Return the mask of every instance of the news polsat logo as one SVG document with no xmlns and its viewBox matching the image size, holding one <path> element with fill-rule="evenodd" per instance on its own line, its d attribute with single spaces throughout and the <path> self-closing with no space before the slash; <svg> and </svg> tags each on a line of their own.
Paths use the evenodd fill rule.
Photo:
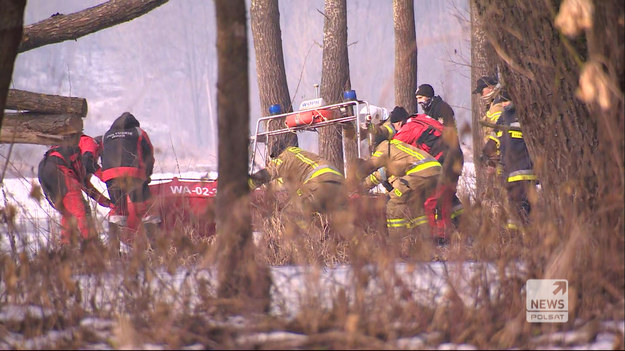
<svg viewBox="0 0 625 351">
<path fill-rule="evenodd" d="M 526 285 L 526 321 L 532 323 L 564 323 L 568 322 L 568 281 L 561 279 L 528 279 Z"/>
</svg>

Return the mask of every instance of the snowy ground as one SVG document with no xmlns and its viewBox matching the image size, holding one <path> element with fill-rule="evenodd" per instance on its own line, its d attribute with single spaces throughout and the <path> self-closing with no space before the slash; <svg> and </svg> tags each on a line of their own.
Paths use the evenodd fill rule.
<svg viewBox="0 0 625 351">
<path fill-rule="evenodd" d="M 270 268 L 273 280 L 271 313 L 287 317 L 295 315 L 309 294 L 325 297 L 328 304 L 337 291 L 342 289 L 350 295 L 352 274 L 351 266 L 346 265 L 331 267 L 282 266 Z M 465 262 L 433 262 L 415 264 L 397 263 L 396 270 L 415 297 L 427 303 L 440 304 L 445 303 L 445 292 L 451 288 L 460 292 L 460 297 L 468 307 L 474 303 L 472 296 L 468 294 L 468 283 L 475 274 L 491 274 L 496 277 L 496 268 L 487 263 Z M 4 179 L 1 189 L 0 207 L 16 206 L 16 244 L 30 252 L 46 249 L 50 239 L 50 233 L 58 223 L 58 215 L 44 199 L 38 201 L 30 196 L 31 190 L 37 179 Z M 536 336 L 535 343 L 547 349 L 612 349 L 625 333 L 625 323 L 621 321 L 608 321 L 601 324 L 593 338 L 585 336 L 583 326 L 573 331 Z M 203 269 L 185 269 L 172 273 L 157 271 L 151 287 L 153 293 L 163 299 L 183 295 L 192 297 L 184 302 L 193 304 L 200 286 L 215 286 L 215 271 Z M 42 337 L 30 338 L 14 333 L 4 334 L 0 341 L 0 349 L 23 348 L 43 348 L 53 344 L 55 338 L 70 338 L 73 331 L 68 329 L 63 331 L 51 331 Z M 96 296 L 98 305 L 102 306 L 114 303 L 118 293 L 119 277 L 110 276 L 110 289 L 103 289 L 93 281 L 93 277 L 77 276 L 85 302 L 85 309 L 89 310 L 90 297 Z M 457 345 L 431 341 L 436 339 L 435 335 L 423 334 L 397 340 L 393 347 L 405 349 L 425 348 L 444 349 L 477 349 L 472 345 Z M 277 331 L 273 333 L 251 334 L 240 338 L 240 347 L 259 345 L 270 340 L 288 341 L 294 345 L 304 344 L 307 336 L 298 334 Z M 0 324 L 23 320 L 27 314 L 31 318 L 44 318 L 47 310 L 34 306 L 0 305 Z M 81 328 L 91 328 L 107 336 L 103 340 L 114 338 L 114 328 L 117 322 L 85 318 L 81 323 Z M 467 163 L 459 188 L 463 191 L 470 191 L 473 177 L 473 164 Z M 7 224 L 2 224 L 1 251 L 7 253 L 11 248 Z M 96 219 L 104 226 L 107 211 L 91 202 L 92 207 L 97 209 Z M 177 175 L 190 178 L 213 177 L 217 175 L 196 172 Z M 382 289 L 373 281 L 367 293 L 374 296 Z M 108 344 L 93 344 L 85 347 L 96 349 L 111 349 Z M 152 179 L 167 179 L 175 174 L 155 174 Z M 163 348 L 158 345 L 133 345 L 143 348 Z M 205 348 L 209 345 L 189 345 L 189 348 Z M 497 279 L 493 279 L 493 291 L 497 289 Z M 170 302 L 174 304 L 179 303 L 180 299 L 172 298 Z M 0 291 L 4 290 L 3 282 Z"/>
</svg>

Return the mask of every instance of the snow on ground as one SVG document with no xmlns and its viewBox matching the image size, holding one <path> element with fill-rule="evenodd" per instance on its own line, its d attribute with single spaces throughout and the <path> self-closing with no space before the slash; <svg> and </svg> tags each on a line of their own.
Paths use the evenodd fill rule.
<svg viewBox="0 0 625 351">
<path fill-rule="evenodd" d="M 352 285 L 353 272 L 349 264 L 332 267 L 286 266 L 270 267 L 273 280 L 271 313 L 287 317 L 294 316 L 309 297 L 322 297 L 321 303 L 329 307 L 339 290 L 346 291 L 348 299 L 353 296 Z M 430 304 L 444 304 L 446 293 L 450 288 L 460 293 L 460 297 L 467 306 L 472 306 L 475 302 L 469 288 L 469 281 L 477 274 L 493 275 L 490 279 L 492 292 L 496 292 L 499 277 L 495 267 L 489 263 L 467 262 L 427 262 L 415 264 L 398 263 L 394 269 L 403 282 L 403 286 L 409 289 L 415 298 Z M 38 185 L 37 179 L 9 178 L 1 184 L 0 207 L 15 206 L 17 228 L 10 231 L 6 224 L 2 224 L 2 233 L 10 232 L 16 235 L 16 245 L 27 248 L 29 252 L 45 249 L 50 241 L 51 233 L 58 229 L 59 216 L 43 197 L 40 201 L 30 196 L 33 185 Z M 216 287 L 216 275 L 213 270 L 201 269 L 183 269 L 173 273 L 161 270 L 155 272 L 157 279 L 151 279 L 151 286 L 154 296 L 174 303 L 197 303 L 199 288 Z M 623 321 L 607 322 L 594 340 L 580 342 L 583 338 L 578 331 L 562 332 L 538 336 L 534 340 L 548 349 L 609 349 L 613 347 L 617 339 L 623 337 L 625 325 Z M 102 285 L 92 277 L 84 276 L 74 277 L 80 284 L 87 311 L 92 307 L 88 305 L 94 296 L 99 306 L 114 305 L 119 296 L 118 285 L 121 277 L 112 275 L 108 279 L 110 289 L 102 289 Z M 46 313 L 39 307 L 23 308 L 8 305 L 0 307 L 0 323 L 10 320 L 23 319 L 26 314 Z M 0 344 L 0 348 L 10 348 L 18 344 L 30 348 L 39 348 L 47 341 L 38 339 L 24 339 L 22 335 L 10 334 Z M 459 195 L 470 195 L 474 183 L 474 168 L 472 163 L 466 163 L 459 185 Z M 189 172 L 181 174 L 165 173 L 152 175 L 154 183 L 175 177 L 196 179 L 203 178 L 216 179 L 216 173 Z M 398 340 L 397 348 L 417 348 L 430 347 L 427 334 Z M 298 334 L 277 332 L 247 336 L 261 340 L 299 340 L 306 337 Z M 389 294 L 381 282 L 371 281 L 366 294 L 372 298 L 379 294 Z M 105 229 L 107 210 L 91 201 L 91 206 L 96 209 L 96 219 Z M 437 349 L 476 349 L 471 345 L 443 344 L 437 345 Z M 1 235 L 0 250 L 6 252 L 10 250 L 10 235 Z M 62 338 L 71 335 L 71 331 L 56 331 L 47 338 Z M 93 321 L 84 320 L 85 324 L 93 328 Z M 104 191 L 104 184 L 97 182 L 96 186 Z M 107 348 L 107 345 L 98 344 L 92 347 Z M 103 327 L 109 334 L 111 327 Z M 107 326 L 113 322 L 101 321 Z"/>
</svg>

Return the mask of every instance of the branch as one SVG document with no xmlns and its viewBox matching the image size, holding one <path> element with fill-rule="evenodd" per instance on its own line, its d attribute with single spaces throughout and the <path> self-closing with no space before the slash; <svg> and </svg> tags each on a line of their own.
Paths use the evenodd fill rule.
<svg viewBox="0 0 625 351">
<path fill-rule="evenodd" d="M 167 2 L 169 0 L 111 0 L 102 4 L 77 12 L 68 15 L 58 14 L 53 15 L 49 18 L 34 24 L 26 26 L 24 28 L 22 40 L 18 49 L 18 53 L 24 52 L 35 48 L 68 40 L 75 40 L 81 37 L 115 25 L 135 19 Z"/>
</svg>

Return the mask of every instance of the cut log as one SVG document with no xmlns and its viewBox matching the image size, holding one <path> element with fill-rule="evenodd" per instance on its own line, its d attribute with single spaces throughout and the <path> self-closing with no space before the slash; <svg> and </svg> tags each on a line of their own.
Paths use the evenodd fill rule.
<svg viewBox="0 0 625 351">
<path fill-rule="evenodd" d="M 57 13 L 49 18 L 33 24 L 24 27 L 22 39 L 18 51 L 20 53 L 42 46 L 69 40 L 75 40 L 78 38 L 121 23 L 135 19 L 167 2 L 169 0 L 111 0 L 99 5 L 77 12 L 67 15 Z"/>
<path fill-rule="evenodd" d="M 83 120 L 80 116 L 68 114 L 58 115 L 46 115 L 31 113 L 5 113 L 3 124 L 0 133 L 0 143 L 20 143 L 31 144 L 52 145 L 78 142 L 77 141 L 83 130 Z"/>
<path fill-rule="evenodd" d="M 88 108 L 86 99 L 77 97 L 70 97 L 37 93 L 14 89 L 10 89 L 8 93 L 6 104 L 6 109 L 20 111 L 26 111 L 47 114 L 58 114 L 56 115 L 69 114 L 76 115 L 84 118 L 87 114 Z"/>
</svg>

